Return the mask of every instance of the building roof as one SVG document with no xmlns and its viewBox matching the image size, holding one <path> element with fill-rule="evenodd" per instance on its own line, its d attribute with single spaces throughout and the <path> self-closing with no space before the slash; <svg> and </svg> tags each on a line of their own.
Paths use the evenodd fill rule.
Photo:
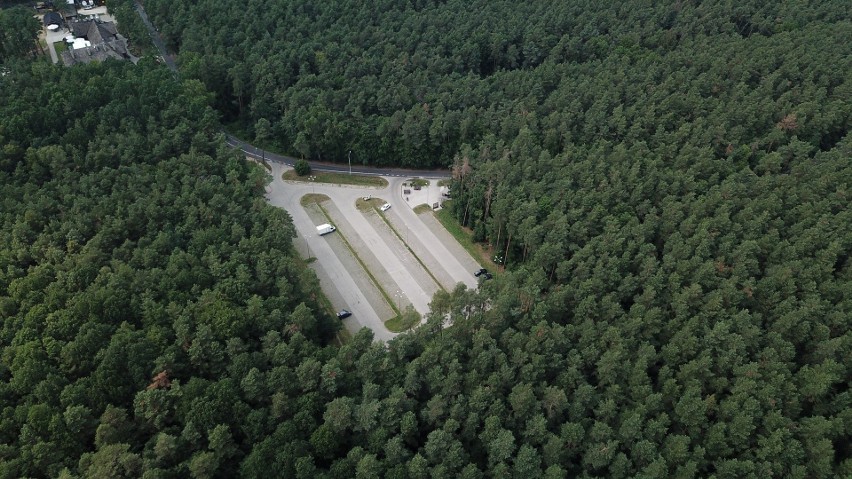
<svg viewBox="0 0 852 479">
<path fill-rule="evenodd" d="M 118 38 L 108 42 L 104 42 L 79 49 L 71 49 L 64 51 L 61 55 L 63 63 L 68 67 L 76 63 L 89 63 L 95 61 L 102 61 L 111 58 L 123 60 L 131 58 L 127 50 L 126 44 L 123 39 Z"/>
<path fill-rule="evenodd" d="M 52 24 L 61 25 L 63 22 L 62 16 L 56 12 L 49 12 L 44 15 L 43 20 L 43 24 L 47 26 Z"/>
<path fill-rule="evenodd" d="M 97 20 L 78 21 L 71 23 L 72 32 L 77 37 L 81 37 L 85 38 L 93 44 L 97 44 L 111 41 L 115 39 L 117 34 L 115 23 L 111 22 L 104 22 Z"/>
</svg>

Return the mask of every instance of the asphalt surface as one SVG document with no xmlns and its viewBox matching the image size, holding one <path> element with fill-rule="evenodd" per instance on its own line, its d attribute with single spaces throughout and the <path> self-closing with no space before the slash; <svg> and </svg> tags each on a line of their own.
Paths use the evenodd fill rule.
<svg viewBox="0 0 852 479">
<path fill-rule="evenodd" d="M 166 65 L 174 74 L 176 78 L 179 73 L 175 62 L 173 56 L 169 54 L 162 39 L 157 30 L 150 21 L 142 5 L 137 0 L 135 3 L 136 10 L 148 30 L 154 44 L 160 52 L 162 58 Z"/>
<path fill-rule="evenodd" d="M 362 327 L 370 328 L 378 340 L 386 341 L 397 335 L 386 329 L 381 318 L 354 280 L 360 273 L 348 270 L 339 256 L 349 253 L 333 250 L 327 236 L 319 236 L 316 232 L 317 221 L 312 220 L 300 203 L 302 196 L 312 193 L 327 195 L 334 207 L 345 219 L 342 229 L 330 235 L 343 233 L 347 238 L 358 235 L 358 245 L 365 245 L 372 257 L 377 258 L 392 283 L 383 282 L 382 286 L 393 301 L 403 304 L 412 304 L 416 310 L 425 316 L 429 309 L 432 294 L 438 287 L 419 263 L 412 259 L 402 243 L 406 237 L 418 239 L 408 242 L 417 255 L 418 249 L 436 260 L 429 265 L 436 277 L 449 277 L 474 289 L 478 284 L 472 272 L 480 266 L 459 245 L 452 246 L 455 240 L 447 233 L 443 235 L 434 233 L 412 209 L 414 205 L 404 199 L 401 187 L 406 178 L 389 178 L 389 187 L 375 188 L 317 183 L 286 182 L 280 177 L 288 168 L 282 164 L 272 163 L 273 180 L 268 188 L 267 197 L 271 204 L 284 208 L 290 213 L 301 240 L 307 242 L 316 262 L 312 264 L 324 286 L 328 285 L 335 290 L 326 292 L 336 309 L 349 309 L 354 314 L 343 323 L 353 333 Z M 358 211 L 355 201 L 364 196 L 379 197 L 393 206 L 386 214 L 403 240 L 367 216 L 375 213 Z"/>
<path fill-rule="evenodd" d="M 392 168 L 378 168 L 355 165 L 350 168 L 348 165 L 332 163 L 309 161 L 312 171 L 348 173 L 354 173 L 365 175 L 401 178 L 407 178 L 416 177 L 441 179 L 451 177 L 451 172 L 447 170 L 419 170 Z M 270 162 L 292 167 L 297 159 L 292 157 L 263 150 L 241 140 L 229 133 L 225 132 L 226 142 L 230 147 L 241 150 L 248 156 L 257 159 L 264 159 Z"/>
</svg>

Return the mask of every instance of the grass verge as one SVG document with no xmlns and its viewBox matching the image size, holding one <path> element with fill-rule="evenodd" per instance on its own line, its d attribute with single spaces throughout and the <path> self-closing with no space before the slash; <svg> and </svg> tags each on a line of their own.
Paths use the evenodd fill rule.
<svg viewBox="0 0 852 479">
<path fill-rule="evenodd" d="M 432 210 L 432 209 L 429 205 L 424 203 L 415 207 L 413 209 L 416 214 L 421 214 Z"/>
<path fill-rule="evenodd" d="M 350 342 L 352 338 L 352 334 L 344 327 L 341 327 L 336 334 L 335 338 L 340 347 Z"/>
<path fill-rule="evenodd" d="M 288 170 L 282 176 L 282 180 L 293 181 L 310 182 L 336 184 L 341 184 L 365 186 L 383 188 L 388 186 L 388 182 L 383 178 L 374 176 L 350 175 L 342 173 L 326 172 L 318 172 L 308 176 L 300 176 L 296 174 L 294 170 Z"/>
<path fill-rule="evenodd" d="M 68 50 L 67 43 L 64 41 L 57 41 L 59 42 L 54 42 L 54 48 L 57 55 L 57 56 L 61 56 L 63 52 Z"/>
<path fill-rule="evenodd" d="M 356 200 L 356 208 L 363 213 L 374 209 L 384 204 L 386 202 L 380 198 L 377 198 L 369 196 L 365 196 Z"/>
<path fill-rule="evenodd" d="M 498 265 L 493 262 L 488 251 L 480 245 L 476 243 L 472 240 L 472 232 L 462 227 L 451 214 L 448 206 L 450 200 L 444 202 L 445 207 L 433 213 L 439 221 L 444 227 L 456 240 L 474 259 L 478 259 L 481 264 L 493 272 L 499 271 Z"/>
<path fill-rule="evenodd" d="M 318 206 L 320 202 L 330 200 L 330 199 L 327 195 L 321 194 L 310 193 L 304 195 L 300 200 L 300 204 L 304 207 L 316 202 Z"/>
<path fill-rule="evenodd" d="M 410 329 L 419 324 L 420 320 L 415 317 L 413 317 L 406 319 L 401 315 L 398 315 L 384 323 L 385 325 L 391 332 L 398 333 L 404 332 Z"/>
</svg>

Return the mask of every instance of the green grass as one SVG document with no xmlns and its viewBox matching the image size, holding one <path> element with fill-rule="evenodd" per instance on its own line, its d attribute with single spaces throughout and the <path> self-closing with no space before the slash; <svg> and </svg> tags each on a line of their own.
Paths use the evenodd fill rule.
<svg viewBox="0 0 852 479">
<path fill-rule="evenodd" d="M 68 50 L 67 42 L 63 41 L 58 41 L 53 44 L 57 55 L 60 56 L 63 52 Z"/>
<path fill-rule="evenodd" d="M 365 197 L 363 197 L 356 200 L 356 207 L 359 211 L 363 212 L 367 212 L 376 208 L 384 204 L 386 202 L 379 198 L 371 197 L 367 200 L 362 199 Z"/>
<path fill-rule="evenodd" d="M 321 194 L 310 193 L 305 195 L 300 199 L 300 203 L 303 207 L 314 203 L 318 205 L 321 202 L 331 200 L 327 195 Z"/>
<path fill-rule="evenodd" d="M 420 320 L 415 317 L 404 320 L 402 315 L 398 315 L 393 318 L 389 320 L 384 323 L 385 325 L 391 332 L 398 333 L 404 332 L 410 329 L 419 324 Z"/>
<path fill-rule="evenodd" d="M 419 178 L 413 178 L 415 179 L 410 179 L 406 181 L 413 187 L 416 186 L 424 187 L 429 185 L 430 184 L 429 180 L 427 180 Z"/>
<path fill-rule="evenodd" d="M 336 334 L 335 338 L 340 346 L 342 346 L 348 343 L 352 340 L 352 335 L 345 327 L 341 327 Z"/>
<path fill-rule="evenodd" d="M 282 179 L 290 181 L 312 182 L 334 184 L 341 184 L 367 186 L 383 188 L 388 186 L 388 182 L 384 178 L 373 176 L 355 175 L 351 175 L 344 173 L 322 172 L 317 172 L 307 176 L 298 176 L 294 170 L 288 170 L 282 175 Z"/>
<path fill-rule="evenodd" d="M 419 215 L 420 214 L 425 213 L 432 210 L 432 209 L 429 205 L 424 203 L 415 207 L 413 209 L 415 213 Z"/>
<path fill-rule="evenodd" d="M 438 220 L 444 227 L 473 258 L 478 260 L 485 267 L 494 272 L 498 272 L 499 266 L 493 262 L 489 251 L 473 241 L 471 232 L 460 225 L 452 215 L 448 207 L 452 200 L 448 200 L 444 202 L 444 208 L 433 212 Z"/>
</svg>

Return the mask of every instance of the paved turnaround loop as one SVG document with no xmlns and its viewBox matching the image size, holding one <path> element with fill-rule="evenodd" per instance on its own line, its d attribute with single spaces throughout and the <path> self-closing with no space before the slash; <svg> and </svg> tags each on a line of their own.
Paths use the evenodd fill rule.
<svg viewBox="0 0 852 479">
<path fill-rule="evenodd" d="M 422 268 L 421 264 L 405 260 L 399 253 L 403 248 L 393 247 L 404 240 L 389 232 L 376 227 L 365 214 L 357 209 L 356 202 L 360 197 L 369 195 L 384 200 L 393 206 L 387 213 L 400 231 L 402 237 L 417 238 L 417 248 L 437 261 L 428 267 L 439 276 L 447 278 L 454 284 L 463 283 L 470 288 L 478 287 L 476 279 L 472 274 L 480 265 L 449 235 L 436 234 L 422 221 L 402 195 L 403 178 L 389 178 L 389 185 L 383 188 L 283 181 L 282 173 L 289 168 L 279 163 L 271 163 L 273 180 L 267 188 L 267 198 L 272 205 L 284 208 L 289 212 L 299 236 L 304 239 L 316 259 L 312 265 L 336 309 L 349 309 L 354 314 L 343 323 L 350 331 L 355 332 L 362 327 L 367 327 L 373 331 L 376 339 L 385 341 L 397 336 L 386 329 L 380 317 L 352 277 L 358 273 L 348 270 L 338 255 L 346 253 L 334 251 L 326 237 L 319 236 L 316 231 L 316 223 L 305 210 L 300 201 L 305 194 L 313 193 L 326 195 L 345 218 L 347 225 L 345 233 L 359 236 L 375 258 L 379 259 L 380 265 L 390 276 L 392 291 L 385 291 L 390 295 L 398 292 L 405 297 L 398 300 L 410 304 L 423 315 L 427 313 L 432 291 L 437 287 L 428 274 L 413 274 L 413 269 Z"/>
</svg>

